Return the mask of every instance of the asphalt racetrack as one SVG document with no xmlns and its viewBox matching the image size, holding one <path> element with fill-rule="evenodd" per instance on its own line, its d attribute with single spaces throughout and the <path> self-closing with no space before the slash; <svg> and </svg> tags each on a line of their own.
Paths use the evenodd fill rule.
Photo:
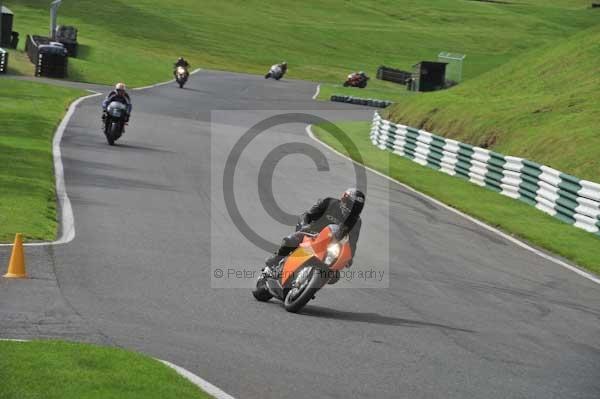
<svg viewBox="0 0 600 399">
<path fill-rule="evenodd" d="M 301 314 L 288 314 L 278 302 L 258 303 L 249 288 L 270 247 L 291 230 L 292 215 L 302 212 L 321 196 L 338 196 L 346 188 L 356 184 L 356 167 L 308 137 L 305 124 L 320 117 L 331 121 L 372 118 L 373 109 L 313 101 L 315 84 L 220 72 L 202 72 L 193 75 L 183 91 L 173 84 L 133 92 L 134 110 L 130 126 L 115 147 L 109 147 L 100 130 L 100 96 L 83 101 L 70 121 L 62 142 L 66 187 L 73 206 L 76 236 L 70 244 L 55 246 L 52 254 L 60 291 L 77 315 L 110 344 L 131 348 L 179 364 L 238 398 L 600 398 L 600 286 L 578 275 L 517 246 L 503 238 L 373 173 L 366 172 L 367 202 L 353 274 L 334 287 L 323 289 Z M 243 139 L 251 127 L 267 119 L 271 124 L 247 144 Z M 224 199 L 232 195 L 243 221 L 232 215 Z M 235 173 L 232 187 L 223 178 L 232 167 Z M 235 165 L 231 152 L 244 146 Z"/>
</svg>

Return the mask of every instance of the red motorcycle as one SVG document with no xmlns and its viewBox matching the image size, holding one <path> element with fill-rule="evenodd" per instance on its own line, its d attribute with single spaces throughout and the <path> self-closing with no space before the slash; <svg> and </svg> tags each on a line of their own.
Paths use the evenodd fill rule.
<svg viewBox="0 0 600 399">
<path fill-rule="evenodd" d="M 356 72 L 349 75 L 348 75 L 347 79 L 343 84 L 344 87 L 353 87 L 364 88 L 367 86 L 367 82 L 369 78 L 364 72 L 360 72 L 356 73 Z"/>
</svg>

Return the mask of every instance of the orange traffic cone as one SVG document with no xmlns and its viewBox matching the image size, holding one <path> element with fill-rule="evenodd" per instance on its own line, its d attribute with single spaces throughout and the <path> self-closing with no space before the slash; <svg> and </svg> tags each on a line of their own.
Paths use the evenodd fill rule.
<svg viewBox="0 0 600 399">
<path fill-rule="evenodd" d="M 4 277 L 9 278 L 25 278 L 27 277 L 25 269 L 25 262 L 23 246 L 22 237 L 20 233 L 17 233 L 15 237 L 13 248 L 8 267 L 8 270 Z"/>
</svg>

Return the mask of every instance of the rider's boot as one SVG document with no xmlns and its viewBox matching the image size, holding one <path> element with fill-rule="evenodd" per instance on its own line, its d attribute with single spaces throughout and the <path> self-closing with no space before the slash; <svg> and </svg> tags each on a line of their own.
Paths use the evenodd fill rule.
<svg viewBox="0 0 600 399">
<path fill-rule="evenodd" d="M 265 260 L 266 267 L 263 269 L 263 273 L 268 276 L 272 278 L 278 278 L 281 269 L 280 265 L 281 261 L 286 257 L 276 254 L 272 255 Z"/>
</svg>

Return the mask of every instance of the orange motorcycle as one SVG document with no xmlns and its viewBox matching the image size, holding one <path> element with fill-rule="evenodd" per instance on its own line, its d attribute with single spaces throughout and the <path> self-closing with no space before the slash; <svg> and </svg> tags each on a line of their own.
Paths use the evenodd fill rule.
<svg viewBox="0 0 600 399">
<path fill-rule="evenodd" d="M 300 311 L 310 300 L 315 298 L 316 292 L 333 279 L 338 279 L 340 270 L 344 269 L 352 259 L 352 253 L 347 234 L 341 239 L 337 237 L 341 229 L 335 224 L 330 224 L 316 234 L 306 232 L 300 246 L 280 262 L 280 275 L 275 277 L 263 272 L 258 279 L 253 294 L 258 301 L 267 301 L 274 297 L 282 301 L 286 310 L 295 313 Z"/>
</svg>

